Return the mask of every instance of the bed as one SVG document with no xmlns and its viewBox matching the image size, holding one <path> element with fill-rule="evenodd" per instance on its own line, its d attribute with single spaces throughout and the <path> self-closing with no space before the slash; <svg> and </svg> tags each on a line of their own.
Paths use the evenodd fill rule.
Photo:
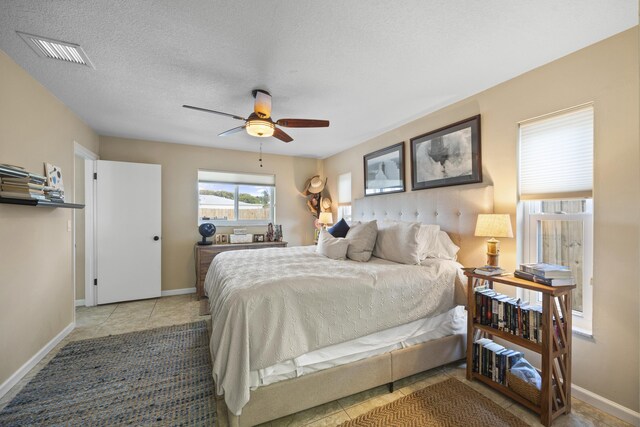
<svg viewBox="0 0 640 427">
<path fill-rule="evenodd" d="M 316 253 L 314 246 L 230 252 L 217 257 L 211 265 L 205 284 L 212 315 L 211 347 L 214 378 L 220 411 L 227 411 L 230 426 L 247 426 L 261 423 L 414 374 L 464 357 L 464 311 L 458 304 L 464 300 L 463 282 L 460 276 L 460 264 L 451 260 L 429 259 L 418 265 L 406 265 L 376 258 L 366 263 L 333 260 Z M 461 248 L 459 261 L 483 244 L 472 236 L 477 213 L 492 212 L 492 187 L 463 188 L 365 198 L 354 203 L 354 220 L 388 219 L 439 224 Z"/>
</svg>

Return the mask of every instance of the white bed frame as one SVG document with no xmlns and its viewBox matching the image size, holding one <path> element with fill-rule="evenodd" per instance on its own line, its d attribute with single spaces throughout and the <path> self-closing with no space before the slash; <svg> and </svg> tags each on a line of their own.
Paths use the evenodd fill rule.
<svg viewBox="0 0 640 427">
<path fill-rule="evenodd" d="M 226 417 L 229 427 L 253 426 L 385 384 L 391 384 L 399 379 L 461 359 L 465 357 L 466 335 L 452 335 L 373 357 L 300 377 L 275 383 L 252 391 L 250 400 L 243 409 L 241 416 L 236 416 L 229 412 L 222 396 L 217 396 L 218 422 L 222 427 Z M 478 213 L 493 213 L 493 186 L 462 186 L 366 197 L 353 201 L 352 216 L 353 221 L 386 220 L 418 221 L 427 224 L 439 224 L 461 248 L 457 259 L 464 265 L 476 265 L 484 259 L 484 240 L 473 236 Z M 457 290 L 457 300 L 462 305 L 465 301 L 464 290 Z M 225 412 L 227 417 L 221 416 Z"/>
</svg>

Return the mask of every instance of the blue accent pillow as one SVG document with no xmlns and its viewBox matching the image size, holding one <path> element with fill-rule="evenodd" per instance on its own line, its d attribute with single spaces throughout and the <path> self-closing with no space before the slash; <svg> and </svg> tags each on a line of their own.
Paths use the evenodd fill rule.
<svg viewBox="0 0 640 427">
<path fill-rule="evenodd" d="M 342 219 L 330 228 L 328 230 L 329 233 L 333 236 L 337 238 L 342 238 L 346 237 L 347 233 L 348 232 L 350 228 L 346 221 Z"/>
</svg>

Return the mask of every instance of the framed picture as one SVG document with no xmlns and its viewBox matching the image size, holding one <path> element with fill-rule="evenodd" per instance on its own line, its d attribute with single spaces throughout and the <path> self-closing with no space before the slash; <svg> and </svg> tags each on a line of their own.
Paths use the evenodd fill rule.
<svg viewBox="0 0 640 427">
<path fill-rule="evenodd" d="M 412 190 L 416 190 L 448 186 L 482 182 L 480 119 L 480 115 L 473 117 L 411 139 L 411 160 Z"/>
<path fill-rule="evenodd" d="M 363 159 L 364 163 L 365 196 L 403 192 L 405 191 L 404 168 L 404 142 L 399 143 L 365 155 Z"/>
<path fill-rule="evenodd" d="M 221 244 L 225 244 L 228 243 L 228 235 L 224 234 L 220 235 L 220 242 Z"/>
<path fill-rule="evenodd" d="M 265 235 L 263 234 L 253 234 L 253 242 L 264 242 L 265 240 Z"/>
</svg>

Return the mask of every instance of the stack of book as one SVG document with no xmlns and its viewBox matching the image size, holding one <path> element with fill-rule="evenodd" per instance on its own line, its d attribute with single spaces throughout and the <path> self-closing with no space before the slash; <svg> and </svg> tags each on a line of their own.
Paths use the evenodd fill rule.
<svg viewBox="0 0 640 427">
<path fill-rule="evenodd" d="M 56 202 L 64 203 L 64 193 L 62 190 L 55 188 L 47 186 L 44 187 L 44 191 L 46 198 L 47 199 Z"/>
<path fill-rule="evenodd" d="M 476 323 L 497 329 L 536 343 L 542 343 L 541 325 L 542 319 L 542 307 L 539 305 L 532 305 L 527 302 L 523 302 L 518 298 L 513 298 L 497 292 L 492 289 L 485 288 L 485 289 L 480 288 L 475 290 L 475 319 Z"/>
<path fill-rule="evenodd" d="M 487 338 L 482 338 L 473 342 L 473 371 L 487 377 L 496 382 L 508 386 L 508 377 L 506 374 L 516 362 L 517 362 L 523 357 L 523 353 L 515 350 L 508 349 Z"/>
<path fill-rule="evenodd" d="M 563 286 L 574 285 L 575 283 L 572 272 L 569 268 L 565 266 L 542 263 L 535 263 L 531 264 L 521 264 L 519 270 L 515 270 L 514 275 L 515 277 L 550 286 Z"/>
<path fill-rule="evenodd" d="M 8 165 L 0 165 L 0 197 L 24 199 L 36 199 L 45 200 L 46 198 L 44 190 L 44 186 L 46 179 L 44 176 L 28 172 L 22 168 Z"/>
</svg>

